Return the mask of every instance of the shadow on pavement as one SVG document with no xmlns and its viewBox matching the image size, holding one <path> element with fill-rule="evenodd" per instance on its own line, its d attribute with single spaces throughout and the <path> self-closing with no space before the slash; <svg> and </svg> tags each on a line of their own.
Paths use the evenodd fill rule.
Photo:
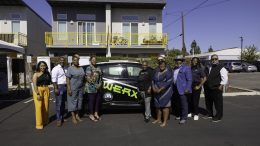
<svg viewBox="0 0 260 146">
<path fill-rule="evenodd" d="M 7 107 L 12 105 L 25 99 L 31 97 L 29 89 L 25 90 L 12 90 L 8 92 L 10 93 L 6 94 L 0 94 L 0 110 Z"/>
</svg>

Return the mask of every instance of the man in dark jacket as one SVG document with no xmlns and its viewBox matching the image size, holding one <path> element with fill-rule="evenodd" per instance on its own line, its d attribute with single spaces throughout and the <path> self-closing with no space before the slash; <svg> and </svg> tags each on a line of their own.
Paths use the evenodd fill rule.
<svg viewBox="0 0 260 146">
<path fill-rule="evenodd" d="M 144 99 L 145 103 L 145 116 L 144 120 L 147 124 L 150 120 L 151 116 L 151 110 L 150 106 L 151 98 L 151 86 L 153 75 L 153 71 L 149 66 L 148 68 L 148 63 L 147 61 L 143 61 L 142 66 L 143 69 L 140 71 L 138 81 L 139 88 Z"/>
<path fill-rule="evenodd" d="M 205 68 L 206 75 L 207 79 L 204 85 L 205 94 L 205 98 L 206 106 L 208 113 L 208 118 L 212 118 L 212 122 L 220 122 L 223 116 L 223 93 L 224 85 L 226 85 L 228 81 L 228 71 L 219 63 L 218 56 L 215 54 L 211 56 L 211 66 Z M 213 114 L 213 104 L 214 104 L 216 111 L 215 117 Z"/>
</svg>

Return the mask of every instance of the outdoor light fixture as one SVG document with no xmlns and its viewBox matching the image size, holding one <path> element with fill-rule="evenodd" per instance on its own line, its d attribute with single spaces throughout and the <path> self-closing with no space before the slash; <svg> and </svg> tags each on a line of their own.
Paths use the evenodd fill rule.
<svg viewBox="0 0 260 146">
<path fill-rule="evenodd" d="M 4 23 L 5 24 L 7 24 L 7 20 L 5 18 Z"/>
<path fill-rule="evenodd" d="M 74 21 L 72 20 L 70 20 L 70 24 L 73 25 Z"/>
<path fill-rule="evenodd" d="M 194 58 L 194 55 L 195 49 L 197 45 L 195 40 L 194 39 L 191 45 L 192 51 L 192 55 Z"/>
<path fill-rule="evenodd" d="M 142 23 L 142 26 L 145 26 L 144 20 Z"/>
</svg>

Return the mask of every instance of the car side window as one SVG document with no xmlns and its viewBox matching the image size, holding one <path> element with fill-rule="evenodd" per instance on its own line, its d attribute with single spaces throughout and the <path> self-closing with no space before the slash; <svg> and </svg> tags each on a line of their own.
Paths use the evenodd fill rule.
<svg viewBox="0 0 260 146">
<path fill-rule="evenodd" d="M 124 68 L 123 66 L 119 65 L 105 65 L 107 66 L 102 66 L 102 69 L 101 67 L 103 74 L 103 76 L 106 77 L 123 78 L 121 77 L 125 78 L 127 77 L 126 73 L 127 73 Z"/>
<path fill-rule="evenodd" d="M 141 72 L 141 67 L 135 66 L 128 66 L 127 69 L 129 76 L 130 77 L 138 77 L 139 75 L 140 70 Z"/>
</svg>

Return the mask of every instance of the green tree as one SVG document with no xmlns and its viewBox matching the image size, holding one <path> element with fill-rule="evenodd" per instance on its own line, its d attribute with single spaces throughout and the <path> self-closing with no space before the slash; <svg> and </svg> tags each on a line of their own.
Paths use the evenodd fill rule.
<svg viewBox="0 0 260 146">
<path fill-rule="evenodd" d="M 245 47 L 247 48 L 243 49 L 242 54 L 241 53 L 242 60 L 247 61 L 255 61 L 259 59 L 260 59 L 260 55 L 258 54 L 257 53 L 258 48 L 253 45 L 254 46 Z"/>
<path fill-rule="evenodd" d="M 209 47 L 208 52 L 214 52 L 213 48 L 212 47 L 211 45 L 210 48 Z"/>
<path fill-rule="evenodd" d="M 196 46 L 194 50 L 194 54 L 201 54 L 201 50 L 199 46 Z M 193 49 L 191 47 L 190 54 L 193 54 Z"/>
<path fill-rule="evenodd" d="M 199 46 L 196 47 L 194 52 L 196 53 L 194 54 L 201 54 L 201 50 Z"/>
<path fill-rule="evenodd" d="M 175 57 L 181 55 L 182 55 L 182 54 L 181 50 L 177 49 L 171 49 L 173 50 L 169 50 L 167 53 L 168 56 L 171 57 Z"/>
<path fill-rule="evenodd" d="M 193 48 L 194 50 L 194 54 L 201 54 L 201 52 L 200 48 L 195 40 L 193 40 L 193 42 L 191 44 L 190 54 L 193 54 Z"/>
</svg>

